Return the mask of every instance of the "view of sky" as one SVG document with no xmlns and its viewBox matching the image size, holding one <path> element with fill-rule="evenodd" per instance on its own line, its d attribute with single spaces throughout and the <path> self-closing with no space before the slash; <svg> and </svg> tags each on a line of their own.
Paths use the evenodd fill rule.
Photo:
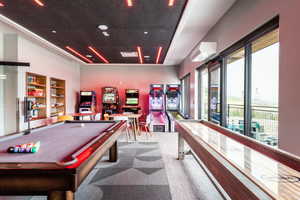
<svg viewBox="0 0 300 200">
<path fill-rule="evenodd" d="M 275 44 L 256 52 L 252 56 L 252 98 L 253 104 L 274 106 L 278 106 L 278 98 L 279 76 L 279 43 Z M 237 61 L 227 65 L 227 92 L 229 99 L 243 99 L 244 83 L 244 58 Z"/>
</svg>

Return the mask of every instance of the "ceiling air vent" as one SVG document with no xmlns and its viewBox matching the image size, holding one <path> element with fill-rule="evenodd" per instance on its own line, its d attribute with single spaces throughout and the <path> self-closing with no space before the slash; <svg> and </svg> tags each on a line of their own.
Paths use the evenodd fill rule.
<svg viewBox="0 0 300 200">
<path fill-rule="evenodd" d="M 120 52 L 122 56 L 123 57 L 127 57 L 125 58 L 132 57 L 138 57 L 138 53 L 134 51 L 135 52 Z"/>
</svg>

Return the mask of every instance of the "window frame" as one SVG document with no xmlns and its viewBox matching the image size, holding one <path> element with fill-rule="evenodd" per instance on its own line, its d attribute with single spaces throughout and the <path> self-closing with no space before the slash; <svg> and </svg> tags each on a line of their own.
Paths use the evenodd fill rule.
<svg viewBox="0 0 300 200">
<path fill-rule="evenodd" d="M 212 59 L 207 61 L 196 69 L 199 75 L 198 80 L 198 115 L 199 119 L 203 120 L 201 114 L 202 101 L 201 86 L 201 73 L 203 69 L 208 69 L 208 108 L 208 121 L 211 121 L 210 116 L 210 93 L 211 95 L 210 86 L 210 74 L 213 68 L 216 64 L 213 63 L 219 62 L 220 70 L 220 117 L 221 115 L 220 125 L 227 128 L 227 63 L 227 57 L 234 52 L 244 47 L 245 52 L 244 75 L 244 130 L 243 134 L 247 136 L 251 137 L 252 109 L 251 111 L 252 101 L 252 50 L 252 43 L 256 40 L 265 35 L 279 28 L 279 23 L 280 17 L 277 15 L 269 21 L 246 36 L 241 39 L 231 46 L 223 51 Z"/>
</svg>

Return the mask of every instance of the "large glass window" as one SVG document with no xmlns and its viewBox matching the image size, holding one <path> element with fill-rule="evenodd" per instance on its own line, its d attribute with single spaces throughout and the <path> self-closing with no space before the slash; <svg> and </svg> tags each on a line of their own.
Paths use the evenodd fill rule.
<svg viewBox="0 0 300 200">
<path fill-rule="evenodd" d="M 244 48 L 238 50 L 226 57 L 227 67 L 226 75 L 227 85 L 226 91 L 227 97 L 226 101 L 227 103 L 227 127 L 235 132 L 244 133 L 244 92 L 245 60 L 245 52 Z"/>
<path fill-rule="evenodd" d="M 181 88 L 182 96 L 181 101 L 182 99 L 181 108 L 181 112 L 186 118 L 190 117 L 190 73 L 181 80 Z"/>
<path fill-rule="evenodd" d="M 273 146 L 277 146 L 278 142 L 278 109 L 279 65 L 279 30 L 277 29 L 252 42 L 252 71 L 251 78 L 252 76 L 251 85 L 252 92 L 251 95 L 252 96 L 251 103 L 252 101 L 251 109 L 252 113 L 251 132 L 251 136 L 256 139 L 260 141 Z"/>
<path fill-rule="evenodd" d="M 218 64 L 214 65 L 216 66 L 211 67 L 210 72 L 210 81 L 209 85 L 210 89 L 209 88 L 210 107 L 210 120 L 215 123 L 220 124 L 221 120 L 221 114 L 220 110 L 221 106 L 221 95 L 220 90 L 221 92 L 220 83 L 220 65 Z"/>
<path fill-rule="evenodd" d="M 226 127 L 234 132 L 246 135 L 266 144 L 273 146 L 278 146 L 278 119 L 279 105 L 278 107 L 279 91 L 279 18 L 276 17 L 252 33 L 248 35 L 235 44 L 219 54 L 219 56 L 210 61 L 199 70 L 199 106 L 199 119 L 208 120 Z"/>
<path fill-rule="evenodd" d="M 200 73 L 200 98 L 201 106 L 200 110 L 201 114 L 201 119 L 208 120 L 208 71 L 206 67 L 205 69 L 201 70 Z"/>
</svg>

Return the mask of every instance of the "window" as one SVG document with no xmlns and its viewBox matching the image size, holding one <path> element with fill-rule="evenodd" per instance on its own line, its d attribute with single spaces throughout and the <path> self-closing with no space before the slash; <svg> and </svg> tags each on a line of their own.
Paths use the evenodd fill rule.
<svg viewBox="0 0 300 200">
<path fill-rule="evenodd" d="M 221 106 L 221 87 L 220 82 L 221 84 L 220 75 L 220 64 L 218 63 L 211 67 L 210 66 L 209 89 L 209 95 L 210 103 L 209 107 L 210 111 L 209 113 L 210 117 L 210 121 L 219 124 L 221 123 L 221 114 L 220 110 Z"/>
<path fill-rule="evenodd" d="M 201 104 L 200 113 L 200 119 L 208 120 L 208 72 L 207 68 L 205 68 L 200 71 L 200 106 Z"/>
<path fill-rule="evenodd" d="M 279 90 L 279 18 L 278 16 L 248 35 L 226 50 L 212 60 L 202 65 L 199 71 L 199 105 L 199 117 L 204 120 L 208 120 L 226 127 L 234 132 L 246 135 L 266 144 L 273 146 L 278 146 L 278 118 L 279 108 L 278 104 Z"/>
<path fill-rule="evenodd" d="M 252 118 L 251 125 L 251 132 L 250 136 L 262 142 L 273 146 L 277 146 L 278 142 L 278 108 L 279 66 L 279 30 L 277 29 L 263 36 L 256 40 L 252 44 L 251 69 L 251 114 Z"/>
<path fill-rule="evenodd" d="M 181 90 L 182 94 L 181 97 L 182 102 L 181 107 L 181 112 L 185 117 L 189 117 L 190 115 L 190 74 L 188 74 L 182 79 L 181 80 Z"/>
<path fill-rule="evenodd" d="M 245 66 L 245 52 L 244 48 L 242 48 L 229 55 L 226 59 L 226 75 L 227 85 L 226 92 L 227 96 L 226 100 L 227 104 L 226 106 L 227 110 L 227 128 L 240 133 L 244 133 L 244 86 Z"/>
</svg>

